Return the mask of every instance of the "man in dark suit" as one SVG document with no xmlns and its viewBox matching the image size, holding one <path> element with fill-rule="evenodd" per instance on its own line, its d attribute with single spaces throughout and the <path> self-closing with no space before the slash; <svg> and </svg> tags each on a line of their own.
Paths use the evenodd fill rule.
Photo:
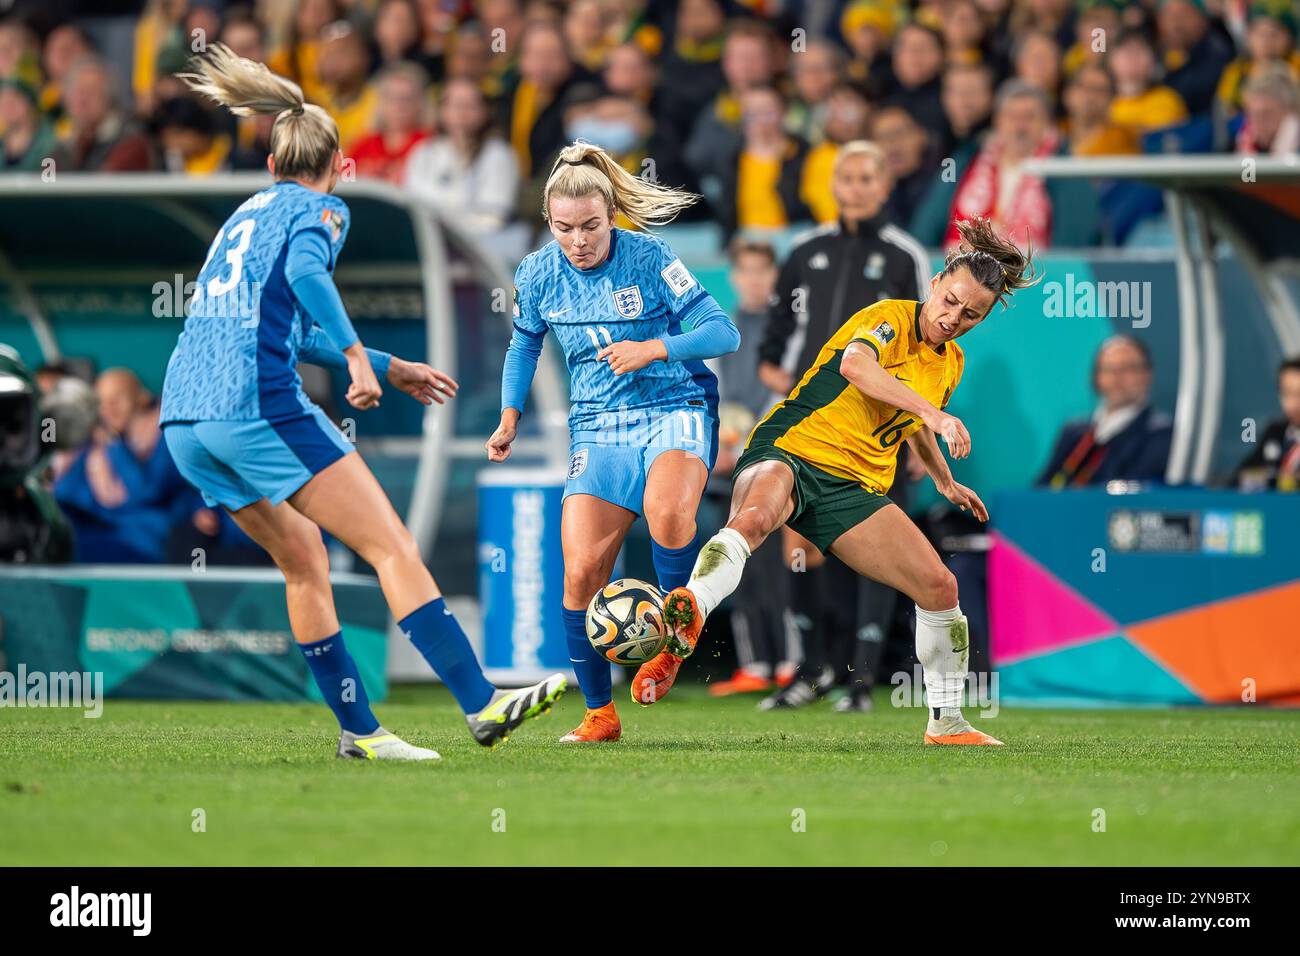
<svg viewBox="0 0 1300 956">
<path fill-rule="evenodd" d="M 1284 491 L 1295 491 L 1300 485 L 1300 356 L 1295 356 L 1283 362 L 1278 371 L 1279 401 L 1283 416 L 1271 422 L 1260 436 L 1252 453 L 1243 460 L 1234 474 L 1234 484 L 1242 490 L 1274 489 Z"/>
<path fill-rule="evenodd" d="M 1163 482 L 1172 439 L 1172 418 L 1149 405 L 1153 370 L 1148 349 L 1135 337 L 1121 334 L 1109 338 L 1100 346 L 1094 362 L 1093 385 L 1101 400 L 1095 412 L 1086 420 L 1067 423 L 1061 430 L 1049 460 L 1035 483 L 1055 489 L 1103 484 L 1113 480 Z"/>
</svg>

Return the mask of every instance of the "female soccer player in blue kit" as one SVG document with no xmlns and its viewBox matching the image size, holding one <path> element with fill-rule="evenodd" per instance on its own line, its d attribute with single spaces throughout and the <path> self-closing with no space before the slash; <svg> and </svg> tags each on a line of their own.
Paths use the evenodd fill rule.
<svg viewBox="0 0 1300 956">
<path fill-rule="evenodd" d="M 625 535 L 638 515 L 646 516 L 659 586 L 665 593 L 687 581 L 699 548 L 694 517 L 717 452 L 717 381 L 702 361 L 734 351 L 740 346 L 738 329 L 661 238 L 612 226 L 619 212 L 638 227 L 666 223 L 700 197 L 634 177 L 598 146 L 577 142 L 562 150 L 543 191 L 543 212 L 555 240 L 524 259 L 515 275 L 514 331 L 504 364 L 501 424 L 485 445 L 491 462 L 507 459 L 548 327 L 564 353 L 571 381 L 571 451 L 562 517 L 562 543 L 565 566 L 563 612 L 568 648 L 588 706 L 583 722 L 563 742 L 614 741 L 622 731 L 613 703 L 609 663 L 588 644 L 584 613 L 592 596 L 607 583 Z M 632 683 L 633 701 L 651 704 L 670 689 L 688 648 L 672 646 L 641 667 Z"/>
<path fill-rule="evenodd" d="M 193 89 L 241 115 L 275 114 L 268 167 L 277 182 L 244 202 L 226 222 L 210 247 L 163 383 L 162 411 L 165 439 L 180 472 L 214 506 L 223 505 L 247 534 L 268 551 L 284 575 L 291 628 L 321 692 L 340 722 L 339 758 L 438 760 L 437 752 L 411 745 L 380 727 L 339 630 L 321 527 L 353 549 L 374 568 L 391 611 L 404 632 L 452 691 L 477 742 L 490 746 L 553 704 L 566 687 L 558 673 L 529 688 L 499 691 L 486 680 L 462 629 L 447 609 L 412 537 L 353 446 L 304 392 L 296 367 L 299 360 L 349 371 L 348 402 L 357 409 L 377 407 L 382 391 L 377 375 L 426 405 L 455 395 L 457 384 L 439 371 L 361 346 L 331 276 L 349 227 L 348 208 L 332 194 L 342 163 L 337 125 L 322 108 L 304 103 L 301 88 L 216 43 L 184 79 Z"/>
</svg>

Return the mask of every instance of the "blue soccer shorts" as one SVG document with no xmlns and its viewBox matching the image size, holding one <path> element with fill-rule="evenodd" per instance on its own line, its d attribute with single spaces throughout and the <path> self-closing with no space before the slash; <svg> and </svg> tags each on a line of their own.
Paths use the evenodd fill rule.
<svg viewBox="0 0 1300 956">
<path fill-rule="evenodd" d="M 718 421 L 716 410 L 704 405 L 685 405 L 669 408 L 632 410 L 625 413 L 613 427 L 600 431 L 577 431 L 573 433 L 564 498 L 576 494 L 591 495 L 641 515 L 647 477 L 656 458 L 667 450 L 681 450 L 694 454 L 711 471 L 716 460 L 718 448 Z"/>
<path fill-rule="evenodd" d="M 176 466 L 183 477 L 200 491 L 206 503 L 235 511 L 266 497 L 273 505 L 283 502 L 321 471 L 353 450 L 353 445 L 318 407 L 295 418 L 273 422 L 265 420 L 174 423 L 165 426 L 164 436 Z"/>
</svg>

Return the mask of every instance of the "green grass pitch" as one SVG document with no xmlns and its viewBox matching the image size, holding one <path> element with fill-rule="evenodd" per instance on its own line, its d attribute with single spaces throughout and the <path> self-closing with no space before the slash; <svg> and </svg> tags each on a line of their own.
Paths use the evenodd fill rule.
<svg viewBox="0 0 1300 956">
<path fill-rule="evenodd" d="M 753 697 L 716 700 L 689 686 L 651 709 L 620 702 L 625 738 L 612 746 L 560 746 L 556 739 L 581 717 L 581 696 L 572 691 L 551 714 L 525 726 L 497 751 L 480 750 L 464 731 L 451 697 L 439 687 L 401 687 L 376 711 L 390 730 L 443 753 L 440 765 L 377 764 L 334 760 L 335 724 L 323 706 L 109 701 L 99 720 L 66 710 L 4 710 L 0 749 L 0 865 L 614 864 L 887 864 L 1296 865 L 1300 860 L 1300 712 L 1251 707 L 1193 710 L 1049 710 L 1009 708 L 977 724 L 1007 741 L 1006 748 L 921 747 L 924 711 L 892 708 L 883 692 L 872 715 L 837 715 L 825 703 L 794 713 L 759 713 Z M 194 832 L 197 810 L 206 830 Z"/>
</svg>

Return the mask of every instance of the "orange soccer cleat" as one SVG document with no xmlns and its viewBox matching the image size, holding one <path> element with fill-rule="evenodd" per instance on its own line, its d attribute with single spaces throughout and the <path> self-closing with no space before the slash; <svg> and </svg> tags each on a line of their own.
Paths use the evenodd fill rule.
<svg viewBox="0 0 1300 956">
<path fill-rule="evenodd" d="M 631 696 L 635 702 L 647 706 L 665 697 L 674 683 L 684 658 L 694 652 L 704 621 L 691 591 L 683 587 L 672 590 L 664 599 L 663 621 L 670 628 L 670 637 L 665 650 L 639 668 L 631 686 Z"/>
<path fill-rule="evenodd" d="M 1004 745 L 1002 741 L 971 727 L 963 732 L 938 735 L 924 734 L 924 745 L 973 745 L 1000 746 Z"/>
<path fill-rule="evenodd" d="M 693 653 L 704 624 L 704 616 L 700 611 L 694 594 L 685 587 L 674 588 L 663 600 L 663 622 L 669 627 L 670 635 L 665 651 L 684 659 Z"/>
<path fill-rule="evenodd" d="M 631 684 L 631 695 L 634 702 L 648 706 L 665 697 L 671 688 L 684 659 L 664 650 L 639 668 Z"/>
<path fill-rule="evenodd" d="M 615 742 L 621 737 L 621 725 L 613 702 L 602 707 L 593 709 L 587 709 L 581 724 L 574 730 L 560 738 L 560 742 L 570 743 L 575 742 Z"/>
<path fill-rule="evenodd" d="M 709 685 L 709 695 L 717 697 L 721 697 L 741 693 L 763 692 L 771 689 L 773 683 L 768 679 L 741 668 L 736 670 L 730 679 Z"/>
</svg>

